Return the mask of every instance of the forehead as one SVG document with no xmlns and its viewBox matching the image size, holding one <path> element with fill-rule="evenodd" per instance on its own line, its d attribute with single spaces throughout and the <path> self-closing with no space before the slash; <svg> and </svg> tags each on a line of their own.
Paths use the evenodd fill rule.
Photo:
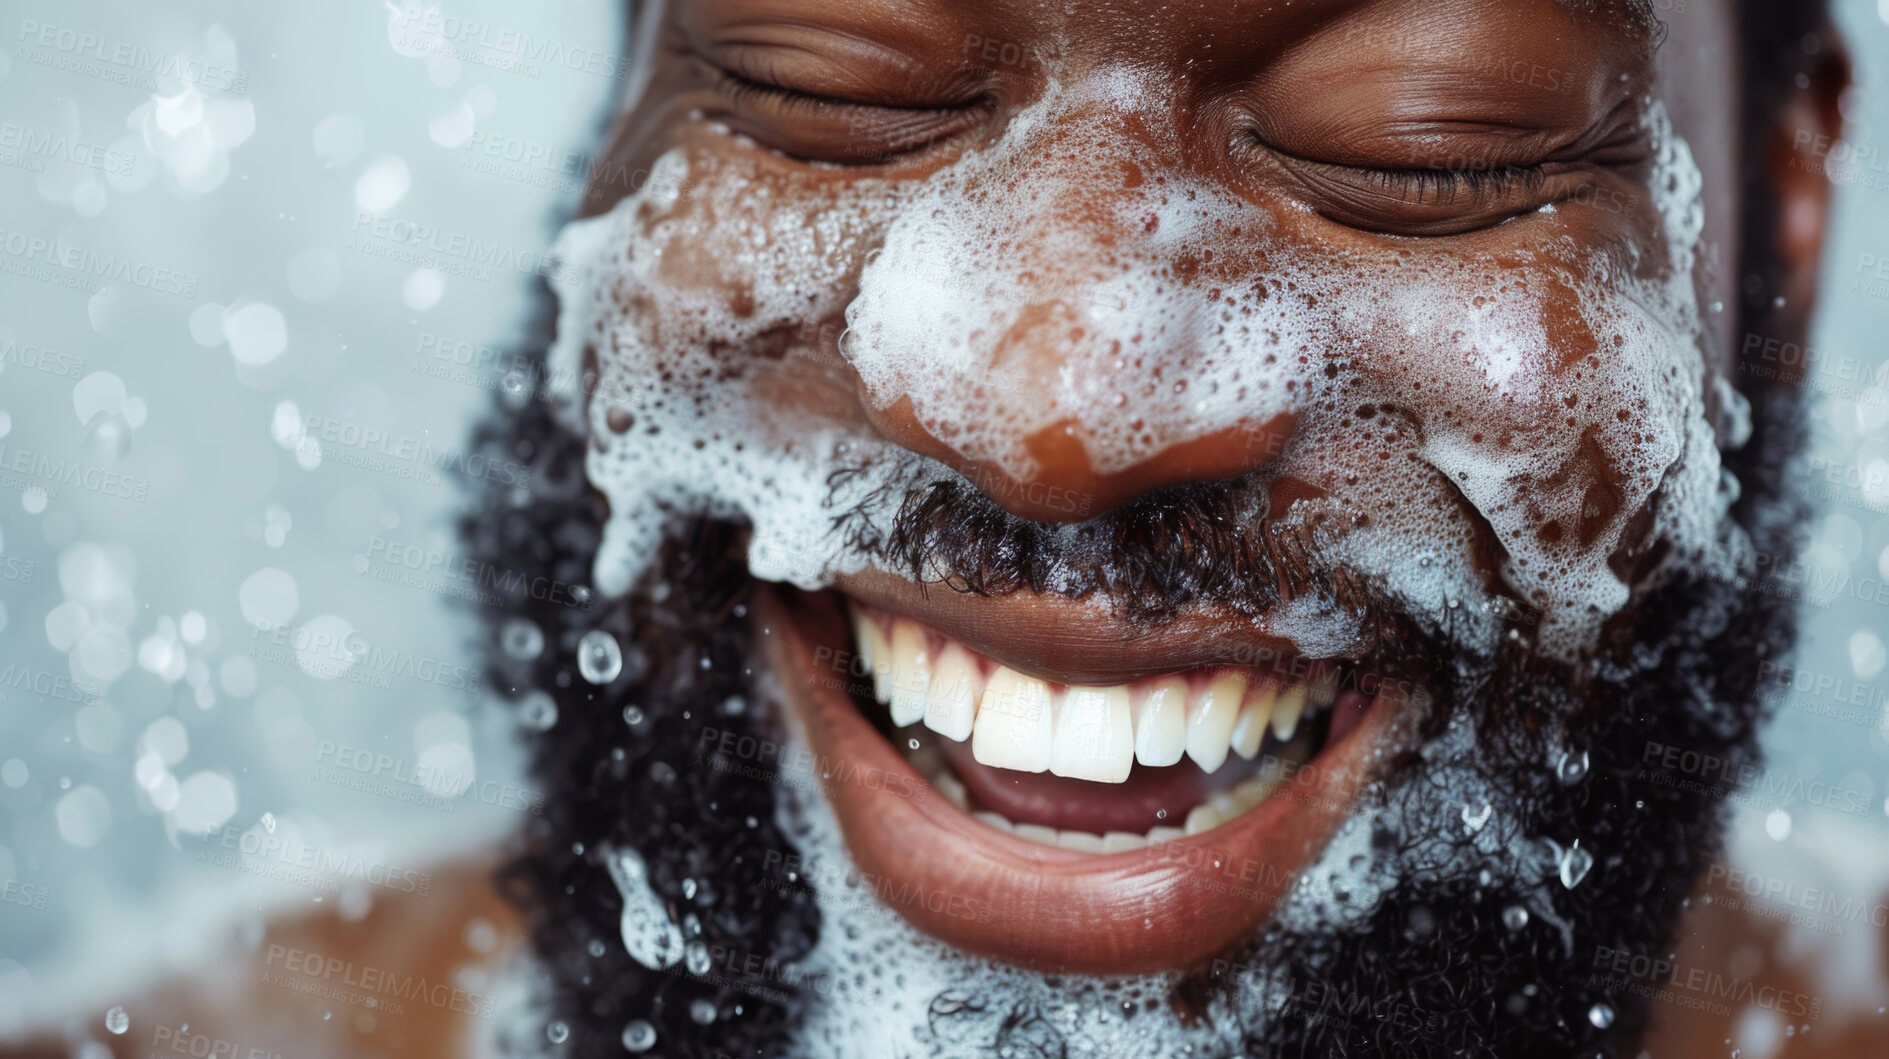
<svg viewBox="0 0 1889 1059">
<path fill-rule="evenodd" d="M 1653 0 L 1085 0 L 1073 4 L 1063 0 L 697 0 L 683 3 L 684 13 L 734 31 L 841 21 L 862 40 L 937 45 L 956 36 L 970 53 L 993 49 L 1005 55 L 1050 49 L 1069 61 L 1096 60 L 1104 55 L 1141 62 L 1170 60 L 1203 70 L 1261 59 L 1335 31 L 1366 52 L 1376 43 L 1447 48 L 1452 38 L 1504 36 L 1520 48 L 1546 44 L 1644 51 L 1659 33 Z"/>
</svg>

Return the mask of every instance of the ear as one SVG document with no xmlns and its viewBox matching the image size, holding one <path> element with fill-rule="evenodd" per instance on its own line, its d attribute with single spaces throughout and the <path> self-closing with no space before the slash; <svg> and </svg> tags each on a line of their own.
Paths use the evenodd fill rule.
<svg viewBox="0 0 1889 1059">
<path fill-rule="evenodd" d="M 1773 198 L 1771 208 L 1752 215 L 1766 218 L 1775 228 L 1767 234 L 1776 254 L 1777 275 L 1770 294 L 1784 298 L 1783 305 L 1774 310 L 1775 333 L 1795 334 L 1800 340 L 1807 331 L 1819 288 L 1819 267 L 1828 229 L 1834 182 L 1826 173 L 1826 162 L 1842 140 L 1843 119 L 1838 102 L 1851 83 L 1851 64 L 1845 43 L 1833 28 L 1827 27 L 1815 36 L 1817 54 L 1777 111 L 1767 145 L 1757 154 L 1765 170 L 1764 190 Z"/>
</svg>

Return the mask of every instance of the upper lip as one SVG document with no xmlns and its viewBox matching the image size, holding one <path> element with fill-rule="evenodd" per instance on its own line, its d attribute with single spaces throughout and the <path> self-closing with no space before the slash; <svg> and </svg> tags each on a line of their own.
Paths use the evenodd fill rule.
<svg viewBox="0 0 1889 1059">
<path fill-rule="evenodd" d="M 1069 685 L 1113 685 L 1174 671 L 1214 665 L 1273 666 L 1295 659 L 1299 653 L 1290 641 L 1268 634 L 1253 618 L 1221 611 L 1191 609 L 1154 628 L 1119 620 L 1103 602 L 1071 600 L 1052 595 L 1023 593 L 995 598 L 921 585 L 887 573 L 867 570 L 838 578 L 837 589 L 876 609 L 922 621 L 946 636 L 1027 675 Z"/>
</svg>

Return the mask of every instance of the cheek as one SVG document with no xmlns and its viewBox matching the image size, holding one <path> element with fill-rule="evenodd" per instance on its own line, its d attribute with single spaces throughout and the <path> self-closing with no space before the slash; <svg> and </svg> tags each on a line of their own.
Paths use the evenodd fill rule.
<svg viewBox="0 0 1889 1059">
<path fill-rule="evenodd" d="M 575 266 L 557 279 L 560 311 L 549 371 L 552 378 L 580 378 L 583 363 L 595 365 L 593 391 L 565 395 L 591 442 L 585 473 L 611 504 L 594 574 L 605 594 L 620 594 L 644 570 L 672 516 L 694 512 L 747 519 L 756 529 L 749 558 L 758 575 L 812 586 L 837 560 L 837 548 L 805 532 L 832 523 L 827 504 L 849 502 L 827 487 L 844 432 L 858 418 L 837 349 L 841 316 L 872 235 L 873 188 L 783 176 L 726 137 L 685 144 L 659 158 L 646 185 L 606 214 L 571 224 L 559 239 L 557 257 Z"/>
<path fill-rule="evenodd" d="M 1404 282 L 1361 282 L 1344 310 L 1328 320 L 1332 370 L 1312 380 L 1298 446 L 1281 469 L 1321 487 L 1345 532 L 1334 557 L 1374 576 L 1420 610 L 1436 615 L 1455 611 L 1498 577 L 1523 601 L 1544 612 L 1544 634 L 1570 650 L 1582 639 L 1582 615 L 1612 613 L 1627 601 L 1630 587 L 1617 576 L 1618 554 L 1640 547 L 1650 509 L 1680 508 L 1664 527 L 1700 546 L 1695 529 L 1717 513 L 1696 514 L 1711 499 L 1719 468 L 1700 400 L 1702 363 L 1692 314 L 1671 299 L 1686 281 L 1661 289 L 1600 264 L 1606 255 L 1588 254 L 1585 269 L 1542 261 L 1429 262 Z M 1490 622 L 1503 616 L 1486 608 L 1450 619 Z"/>
<path fill-rule="evenodd" d="M 782 173 L 722 141 L 681 147 L 657 165 L 658 174 L 671 180 L 635 206 L 618 287 L 611 292 L 618 331 L 638 334 L 645 354 L 662 370 L 706 354 L 726 373 L 741 374 L 787 355 L 836 346 L 839 320 L 875 231 L 868 204 L 879 189 L 862 184 L 840 185 Z"/>
</svg>

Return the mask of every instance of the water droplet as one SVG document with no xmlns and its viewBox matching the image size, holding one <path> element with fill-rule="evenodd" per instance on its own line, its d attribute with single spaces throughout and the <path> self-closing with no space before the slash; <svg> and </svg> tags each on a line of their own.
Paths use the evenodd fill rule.
<svg viewBox="0 0 1889 1059">
<path fill-rule="evenodd" d="M 1783 842 L 1790 836 L 1793 826 L 1793 819 L 1788 811 L 1780 807 L 1772 810 L 1766 815 L 1764 826 L 1766 834 L 1774 841 Z"/>
<path fill-rule="evenodd" d="M 1518 931 L 1526 927 L 1530 920 L 1530 914 L 1526 909 L 1518 905 L 1511 905 L 1502 911 L 1502 922 L 1510 931 Z"/>
<path fill-rule="evenodd" d="M 697 998 L 690 1003 L 690 1015 L 692 1020 L 699 1025 L 708 1025 L 714 1022 L 717 1016 L 716 1008 L 713 1002 L 705 998 Z"/>
<path fill-rule="evenodd" d="M 1565 751 L 1559 760 L 1556 770 L 1559 781 L 1564 785 L 1572 785 L 1581 781 L 1588 773 L 1590 761 L 1587 751 L 1581 751 L 1578 755 Z"/>
<path fill-rule="evenodd" d="M 623 667 L 623 656 L 617 640 L 608 632 L 598 629 L 586 633 L 579 642 L 577 649 L 577 663 L 580 674 L 590 683 L 598 685 L 608 684 L 619 675 Z"/>
<path fill-rule="evenodd" d="M 1461 818 L 1468 832 L 1473 834 L 1481 830 L 1490 818 L 1493 812 L 1492 803 L 1484 802 L 1479 810 L 1473 810 L 1470 806 L 1464 805 L 1461 810 Z"/>
<path fill-rule="evenodd" d="M 710 970 L 711 964 L 711 958 L 708 948 L 705 943 L 698 940 L 689 942 L 685 949 L 685 959 L 688 970 L 692 973 L 698 975 L 706 974 Z"/>
<path fill-rule="evenodd" d="M 594 958 L 601 958 L 607 953 L 607 946 L 601 939 L 592 938 L 587 945 L 587 952 Z"/>
<path fill-rule="evenodd" d="M 127 1032 L 130 1022 L 128 1014 L 123 1006 L 114 1006 L 105 1014 L 105 1025 L 109 1032 L 115 1035 L 122 1035 Z"/>
<path fill-rule="evenodd" d="M 566 1041 L 569 1036 L 569 1028 L 563 1021 L 553 1021 L 546 1026 L 546 1037 L 551 1043 L 560 1044 Z"/>
<path fill-rule="evenodd" d="M 1596 1028 L 1605 1029 L 1611 1026 L 1615 1017 L 1613 1009 L 1607 1004 L 1603 1002 L 1598 1002 L 1591 1007 L 1588 1013 L 1588 1020 Z"/>
<path fill-rule="evenodd" d="M 625 707 L 622 714 L 626 724 L 633 728 L 642 725 L 645 719 L 643 711 L 635 705 L 630 705 Z"/>
<path fill-rule="evenodd" d="M 535 690 L 526 694 L 518 703 L 521 724 L 528 729 L 541 732 L 549 730 L 556 724 L 558 717 L 558 707 L 550 695 L 542 690 Z"/>
<path fill-rule="evenodd" d="M 1593 855 L 1588 851 L 1580 848 L 1578 838 L 1561 858 L 1559 865 L 1559 877 L 1564 887 L 1571 890 L 1585 878 L 1594 863 Z"/>
<path fill-rule="evenodd" d="M 509 657 L 522 661 L 533 661 L 541 654 L 544 643 L 543 634 L 535 624 L 523 618 L 512 618 L 505 622 L 499 633 L 501 650 Z"/>
<path fill-rule="evenodd" d="M 93 417 L 87 428 L 83 443 L 86 449 L 102 463 L 109 465 L 117 463 L 129 454 L 134 428 L 121 413 L 99 413 Z"/>
<path fill-rule="evenodd" d="M 627 1023 L 621 1035 L 622 1046 L 628 1051 L 635 1053 L 646 1052 L 656 1044 L 657 1034 L 652 1024 L 645 1020 L 639 1019 Z"/>
</svg>

